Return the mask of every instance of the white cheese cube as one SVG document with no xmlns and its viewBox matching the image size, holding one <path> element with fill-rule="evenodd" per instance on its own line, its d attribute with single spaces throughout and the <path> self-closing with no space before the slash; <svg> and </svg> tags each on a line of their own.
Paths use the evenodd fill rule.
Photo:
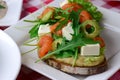
<svg viewBox="0 0 120 80">
<path fill-rule="evenodd" d="M 61 4 L 60 2 L 60 7 L 61 7 L 69 2 L 67 1 L 69 0 L 64 0 Z"/>
<path fill-rule="evenodd" d="M 72 34 L 74 34 L 74 32 L 72 28 L 72 23 L 70 22 L 66 25 L 68 26 L 66 26 L 62 29 L 62 33 L 63 37 L 64 37 L 68 40 L 71 40 L 72 38 Z"/>
<path fill-rule="evenodd" d="M 47 33 L 51 32 L 50 29 L 50 25 L 48 24 L 44 25 L 40 25 L 38 32 L 39 37 L 40 36 Z"/>
<path fill-rule="evenodd" d="M 98 44 L 88 44 L 86 45 L 81 47 L 81 55 L 84 56 L 90 56 L 99 55 L 100 53 L 100 45 Z"/>
</svg>

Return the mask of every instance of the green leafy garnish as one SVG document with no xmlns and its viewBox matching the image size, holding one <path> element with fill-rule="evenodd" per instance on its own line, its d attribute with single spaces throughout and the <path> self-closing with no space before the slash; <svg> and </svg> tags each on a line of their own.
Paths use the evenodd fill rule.
<svg viewBox="0 0 120 80">
<path fill-rule="evenodd" d="M 56 58 L 65 58 L 74 57 L 74 55 L 75 55 L 73 51 L 69 50 L 64 51 L 63 52 L 61 51 L 60 53 L 56 54 L 55 55 Z"/>
<path fill-rule="evenodd" d="M 64 10 L 60 8 L 55 8 L 54 17 L 58 17 L 59 15 L 59 19 L 64 18 L 62 17 L 66 18 L 70 13 L 69 14 L 68 9 Z"/>
<path fill-rule="evenodd" d="M 59 19 L 59 21 L 60 25 L 57 26 L 56 31 L 60 30 L 62 27 L 68 23 L 68 21 L 70 13 L 69 14 L 67 10 L 63 10 L 60 8 L 55 8 L 54 17 L 55 19 Z"/>
<path fill-rule="evenodd" d="M 68 23 L 68 18 L 63 19 L 65 20 L 59 21 L 60 24 L 57 26 L 56 31 L 60 30 L 62 27 Z"/>
<path fill-rule="evenodd" d="M 40 24 L 36 24 L 29 32 L 30 36 L 30 38 L 37 37 L 38 35 L 38 30 L 41 23 L 38 23 Z"/>
<path fill-rule="evenodd" d="M 88 2 L 84 0 L 67 0 L 70 2 L 74 2 L 79 4 L 83 6 L 83 8 L 89 12 L 96 21 L 100 21 L 101 20 L 103 15 L 102 14 L 99 10 L 98 12 L 96 5 L 95 7 L 91 2 Z"/>
<path fill-rule="evenodd" d="M 72 11 L 70 14 L 70 20 L 71 18 L 73 25 L 72 23 L 72 27 L 74 31 L 74 36 L 76 36 L 80 34 L 80 28 L 79 19 L 79 15 L 81 11 L 80 9 L 79 11 L 75 12 L 76 11 Z M 72 66 L 74 66 L 76 62 L 78 55 L 78 48 L 76 48 L 75 53 L 73 64 Z M 82 36 L 81 35 L 81 37 L 82 37 Z"/>
<path fill-rule="evenodd" d="M 72 27 L 74 30 L 74 35 L 78 35 L 80 32 L 79 17 L 80 11 L 74 12 L 76 11 L 72 11 L 70 15 L 70 19 L 71 19 L 73 24 Z"/>
<path fill-rule="evenodd" d="M 74 66 L 76 63 L 77 57 L 78 59 L 78 48 L 76 48 L 74 59 L 72 66 Z"/>
<path fill-rule="evenodd" d="M 23 20 L 26 22 L 34 23 L 38 23 L 42 21 L 38 19 L 36 20 Z"/>
</svg>

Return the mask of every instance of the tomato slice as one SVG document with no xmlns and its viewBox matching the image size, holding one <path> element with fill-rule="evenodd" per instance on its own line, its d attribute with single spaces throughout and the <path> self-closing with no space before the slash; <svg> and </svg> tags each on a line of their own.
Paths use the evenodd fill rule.
<svg viewBox="0 0 120 80">
<path fill-rule="evenodd" d="M 87 20 L 91 20 L 92 18 L 92 17 L 88 11 L 84 10 L 80 13 L 80 21 L 81 23 L 86 21 Z"/>
<path fill-rule="evenodd" d="M 51 49 L 52 51 L 52 46 L 53 38 L 52 37 L 48 35 L 45 35 L 41 37 L 39 42 L 38 45 L 40 48 L 38 51 L 38 54 L 40 58 L 41 58 L 47 54 Z"/>
<path fill-rule="evenodd" d="M 68 3 L 62 6 L 63 11 L 64 10 L 68 9 L 68 12 L 71 12 L 73 9 L 73 11 L 77 11 L 82 8 L 82 6 L 76 3 Z"/>
<path fill-rule="evenodd" d="M 95 37 L 94 39 L 95 41 L 99 41 L 100 42 L 100 46 L 103 47 L 105 46 L 104 39 L 103 41 L 102 37 Z"/>
</svg>

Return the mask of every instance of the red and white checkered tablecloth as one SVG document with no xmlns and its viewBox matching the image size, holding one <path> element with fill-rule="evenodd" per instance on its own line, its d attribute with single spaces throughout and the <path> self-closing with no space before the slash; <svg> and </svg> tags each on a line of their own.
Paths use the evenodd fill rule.
<svg viewBox="0 0 120 80">
<path fill-rule="evenodd" d="M 29 14 L 34 12 L 35 11 L 48 4 L 54 0 L 23 0 L 23 7 L 21 15 L 21 17 L 23 17 Z"/>
<path fill-rule="evenodd" d="M 37 10 L 43 6 L 47 4 L 48 4 L 54 0 L 23 0 L 23 7 L 22 16 L 24 16 L 28 15 L 28 14 L 33 12 Z M 113 2 L 116 0 L 91 0 L 93 4 L 100 6 L 101 6 L 110 10 L 120 13 L 120 3 L 116 2 Z M 110 2 L 109 3 L 109 1 L 110 1 Z M 108 4 L 109 4 L 109 5 L 108 6 Z"/>
<path fill-rule="evenodd" d="M 116 12 L 120 13 L 120 0 L 91 0 L 93 4 L 103 7 Z M 116 1 L 117 1 L 117 2 L 116 3 Z M 119 2 L 118 3 L 118 1 L 119 1 Z"/>
</svg>

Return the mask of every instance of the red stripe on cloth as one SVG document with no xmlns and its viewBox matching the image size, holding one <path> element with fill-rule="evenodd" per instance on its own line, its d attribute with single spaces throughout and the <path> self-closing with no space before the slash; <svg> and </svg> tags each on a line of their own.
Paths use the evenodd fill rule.
<svg viewBox="0 0 120 80">
<path fill-rule="evenodd" d="M 110 9 L 112 8 L 112 6 L 105 4 L 101 6 L 108 9 Z"/>
<path fill-rule="evenodd" d="M 108 8 L 113 8 L 114 7 L 120 9 L 120 1 L 114 1 L 106 0 L 102 0 L 106 2 L 103 6 L 103 7 Z"/>
<path fill-rule="evenodd" d="M 28 3 L 29 0 L 23 0 L 23 3 Z"/>
<path fill-rule="evenodd" d="M 31 13 L 32 13 L 37 10 L 39 9 L 36 7 L 28 7 L 30 8 L 26 8 L 25 10 Z"/>
<path fill-rule="evenodd" d="M 120 68 L 115 74 L 108 79 L 109 80 L 120 80 Z"/>
<path fill-rule="evenodd" d="M 113 7 L 115 7 L 119 9 L 120 9 L 120 1 L 111 1 L 107 2 L 107 4 Z"/>
<path fill-rule="evenodd" d="M 21 13 L 20 19 L 28 15 L 28 14 L 24 9 Z"/>
<path fill-rule="evenodd" d="M 0 26 L 0 30 L 4 30 L 10 26 Z"/>
<path fill-rule="evenodd" d="M 54 0 L 45 0 L 44 3 L 47 4 L 48 4 Z"/>
</svg>

